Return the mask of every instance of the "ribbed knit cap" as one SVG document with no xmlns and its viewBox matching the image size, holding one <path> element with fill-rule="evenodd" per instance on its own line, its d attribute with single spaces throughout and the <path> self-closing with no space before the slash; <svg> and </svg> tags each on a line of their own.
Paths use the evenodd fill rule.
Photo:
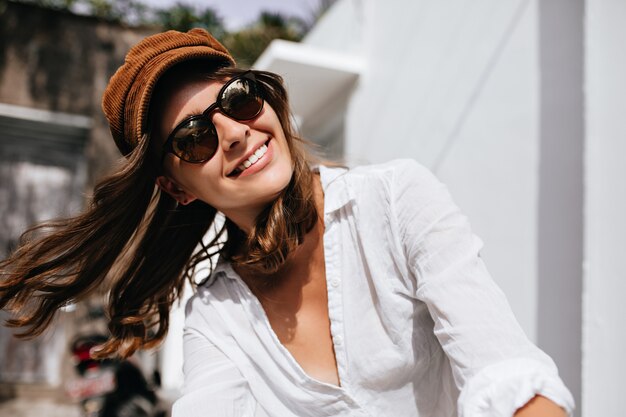
<svg viewBox="0 0 626 417">
<path fill-rule="evenodd" d="M 123 155 L 129 154 L 138 144 L 145 130 L 151 95 L 160 76 L 175 64 L 194 59 L 211 59 L 221 63 L 225 66 L 232 66 L 236 63 L 227 50 L 204 29 L 193 29 L 187 32 L 169 31 L 147 37 L 134 46 L 127 54 L 124 63 L 111 78 L 103 96 L 102 107 L 110 126 L 111 132 L 117 146 Z"/>
</svg>

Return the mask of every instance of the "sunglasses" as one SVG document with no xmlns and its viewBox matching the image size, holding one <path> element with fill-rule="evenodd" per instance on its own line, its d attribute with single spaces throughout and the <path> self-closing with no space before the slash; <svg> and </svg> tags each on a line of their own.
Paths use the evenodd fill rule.
<svg viewBox="0 0 626 417">
<path fill-rule="evenodd" d="M 211 115 L 214 111 L 218 110 L 229 118 L 239 121 L 245 121 L 253 119 L 258 116 L 262 109 L 264 104 L 260 86 L 259 86 L 253 73 L 249 71 L 241 75 L 230 79 L 219 91 L 216 102 L 212 104 L 201 114 L 188 117 L 176 126 L 167 139 L 164 145 L 161 161 L 162 163 L 167 153 L 172 153 L 184 161 L 192 163 L 199 163 L 206 162 L 214 156 L 219 146 L 218 134 L 214 125 L 211 120 Z"/>
</svg>

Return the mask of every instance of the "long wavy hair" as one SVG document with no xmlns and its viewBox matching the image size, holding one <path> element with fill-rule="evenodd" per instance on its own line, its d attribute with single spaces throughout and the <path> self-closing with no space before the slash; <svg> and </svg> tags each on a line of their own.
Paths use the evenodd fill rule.
<svg viewBox="0 0 626 417">
<path fill-rule="evenodd" d="M 8 258 L 0 263 L 0 307 L 12 313 L 6 324 L 11 327 L 23 327 L 17 337 L 33 337 L 41 334 L 50 324 L 59 307 L 82 300 L 105 282 L 108 287 L 108 317 L 109 339 L 96 353 L 97 358 L 116 355 L 127 357 L 140 348 L 155 347 L 167 334 L 171 306 L 181 296 L 186 279 L 193 283 L 194 272 L 200 262 L 209 261 L 212 270 L 214 255 L 218 254 L 235 265 L 263 275 L 277 271 L 316 223 L 318 216 L 313 196 L 311 158 L 305 142 L 298 137 L 292 127 L 286 91 L 280 76 L 268 72 L 254 71 L 257 80 L 261 85 L 265 100 L 276 112 L 286 137 L 294 169 L 291 181 L 275 201 L 260 214 L 252 231 L 246 234 L 227 218 L 217 230 L 217 210 L 200 200 L 181 206 L 170 196 L 154 185 L 161 170 L 157 139 L 151 141 L 149 132 L 113 173 L 96 184 L 91 202 L 84 213 L 72 218 L 48 222 L 30 229 L 23 234 L 18 249 Z M 167 75 L 184 74 L 188 79 L 200 77 L 209 80 L 224 80 L 244 72 L 236 68 L 220 68 L 188 62 L 176 66 L 163 76 L 156 88 L 154 98 L 178 77 Z M 216 226 L 216 232 L 210 242 L 202 242 L 212 224 Z"/>
</svg>

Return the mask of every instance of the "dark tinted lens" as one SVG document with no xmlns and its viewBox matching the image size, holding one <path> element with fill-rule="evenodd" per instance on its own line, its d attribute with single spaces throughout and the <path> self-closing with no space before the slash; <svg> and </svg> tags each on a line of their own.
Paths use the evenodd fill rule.
<svg viewBox="0 0 626 417">
<path fill-rule="evenodd" d="M 228 84 L 223 92 L 220 104 L 221 110 L 230 117 L 240 120 L 248 120 L 257 116 L 260 112 L 263 106 L 263 100 L 257 85 L 254 81 L 247 78 L 239 78 Z"/>
<path fill-rule="evenodd" d="M 175 131 L 172 146 L 175 154 L 182 159 L 189 162 L 201 162 L 210 159 L 216 151 L 218 144 L 218 138 L 214 127 L 212 123 L 206 119 L 199 118 L 190 121 Z"/>
</svg>

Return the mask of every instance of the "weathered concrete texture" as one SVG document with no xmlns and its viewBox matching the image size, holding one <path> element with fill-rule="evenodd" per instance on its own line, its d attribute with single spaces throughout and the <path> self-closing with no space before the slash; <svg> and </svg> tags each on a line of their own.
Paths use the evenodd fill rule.
<svg viewBox="0 0 626 417">
<path fill-rule="evenodd" d="M 61 389 L 51 387 L 44 385 L 30 384 L 26 385 L 20 384 L 16 385 L 4 384 L 0 384 L 0 417 L 33 417 L 37 416 L 56 417 L 82 417 L 81 407 L 78 401 L 73 401 L 66 397 Z"/>
<path fill-rule="evenodd" d="M 100 107 L 102 94 L 110 77 L 122 62 L 126 53 L 131 46 L 146 35 L 157 32 L 159 28 L 129 28 L 113 22 L 12 2 L 0 1 L 0 103 L 9 104 L 51 111 L 83 115 L 93 118 L 93 126 L 87 146 L 88 168 L 88 186 L 92 186 L 95 180 L 109 170 L 113 161 L 120 156 L 109 134 L 108 126 Z"/>
<path fill-rule="evenodd" d="M 61 403 L 48 399 L 36 399 L 18 398 L 0 404 L 0 417 L 33 417 L 37 416 L 56 417 L 82 417 L 83 414 L 78 404 L 67 404 Z"/>
<path fill-rule="evenodd" d="M 79 200 L 88 195 L 96 180 L 110 170 L 120 156 L 111 137 L 106 120 L 101 109 L 101 97 L 110 77 L 122 62 L 130 47 L 148 34 L 158 32 L 158 28 L 129 28 L 116 23 L 4 0 L 0 0 L 0 103 L 18 107 L 18 114 L 0 115 L 0 172 L 5 179 L 19 179 L 13 186 L 0 180 L 0 200 L 7 203 L 0 208 L 0 234 L 9 236 L 7 230 L 23 231 L 27 225 L 6 225 L 12 215 L 36 210 L 39 217 L 25 218 L 28 224 L 68 213 L 59 208 L 70 204 L 74 195 Z M 32 346 L 43 348 L 25 357 L 29 360 L 58 357 L 52 367 L 33 366 L 34 372 L 25 372 L 23 362 L 0 363 L 5 385 L 0 384 L 0 416 L 55 415 L 72 416 L 79 407 L 64 400 L 62 387 L 68 378 L 76 377 L 70 360 L 67 341 L 80 332 L 96 331 L 93 319 L 82 322 L 76 317 L 68 317 L 67 333 L 55 339 L 32 342 L 3 341 L 2 336 L 9 337 L 9 330 L 0 329 L 0 357 L 6 362 L 20 356 L 14 352 L 33 351 Z M 44 123 L 31 120 L 33 114 L 26 109 L 35 109 L 58 113 L 78 115 L 92 119 L 85 144 L 83 132 L 75 133 L 76 127 L 61 125 L 54 119 Z M 40 173 L 32 181 L 41 189 L 39 202 L 31 205 L 33 198 L 21 198 L 17 191 L 30 193 L 28 181 L 15 168 L 22 163 L 28 166 L 30 176 Z M 56 193 L 49 183 L 57 177 L 80 182 L 70 193 Z M 24 200 L 29 207 L 21 209 L 16 204 Z M 29 155 L 34 157 L 23 161 L 15 156 Z M 13 384 L 20 381 L 25 382 L 18 391 Z M 41 390 L 31 382 L 47 385 Z M 87 173 L 86 185 L 82 170 L 85 165 Z M 0 241 L 0 246 L 14 247 Z M 0 258 L 5 249 L 0 247 Z M 80 163 L 67 163 L 67 159 Z"/>
</svg>

